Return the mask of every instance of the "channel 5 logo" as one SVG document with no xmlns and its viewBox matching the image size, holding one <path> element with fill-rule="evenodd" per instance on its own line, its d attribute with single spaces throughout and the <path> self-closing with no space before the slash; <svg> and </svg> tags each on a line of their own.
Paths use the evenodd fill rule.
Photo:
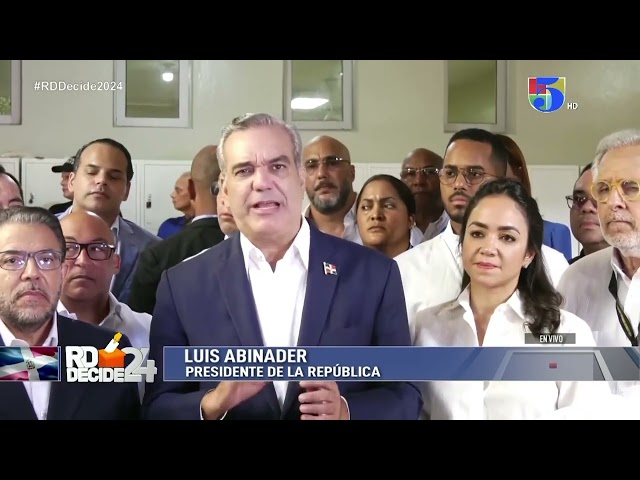
<svg viewBox="0 0 640 480">
<path fill-rule="evenodd" d="M 543 113 L 550 113 L 558 110 L 564 105 L 566 96 L 566 77 L 528 77 L 528 96 L 530 105 L 536 110 Z"/>
</svg>

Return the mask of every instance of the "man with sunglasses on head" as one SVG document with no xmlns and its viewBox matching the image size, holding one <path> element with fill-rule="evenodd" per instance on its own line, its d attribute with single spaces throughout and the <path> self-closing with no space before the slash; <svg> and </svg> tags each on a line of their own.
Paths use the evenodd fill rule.
<svg viewBox="0 0 640 480">
<path fill-rule="evenodd" d="M 581 170 L 579 177 L 574 186 L 572 195 L 566 196 L 567 204 L 570 210 L 570 221 L 571 231 L 573 235 L 583 247 L 579 255 L 571 259 L 568 263 L 572 264 L 586 255 L 593 253 L 609 246 L 603 237 L 597 212 L 597 203 L 590 192 L 590 188 L 593 181 L 593 175 L 591 170 L 592 164 L 590 163 Z"/>
<path fill-rule="evenodd" d="M 592 168 L 593 178 L 591 193 L 598 204 L 597 213 L 604 240 L 611 246 L 590 254 L 570 266 L 563 276 L 558 288 L 565 298 L 565 310 L 577 315 L 586 321 L 592 329 L 598 347 L 621 347 L 638 346 L 640 312 L 640 130 L 625 130 L 613 133 L 602 139 L 598 145 Z M 636 397 L 640 405 L 640 381 L 628 382 L 615 382 L 611 385 L 614 393 Z"/>
<path fill-rule="evenodd" d="M 109 288 L 113 276 L 119 272 L 121 257 L 116 253 L 115 240 L 113 233 L 105 221 L 97 215 L 90 212 L 78 211 L 66 215 L 60 222 L 66 243 L 66 260 L 67 270 L 57 308 L 59 314 L 125 334 L 135 348 L 149 347 L 149 334 L 151 315 L 134 311 L 125 304 L 118 301 Z"/>
<path fill-rule="evenodd" d="M 403 161 L 400 177 L 405 184 L 410 188 L 416 203 L 416 224 L 411 233 L 410 243 L 414 246 L 431 239 L 440 234 L 447 226 L 449 218 L 444 208 L 440 191 L 440 184 L 438 174 L 439 170 L 443 165 L 443 159 L 437 154 L 425 148 L 419 148 L 412 151 Z"/>
<path fill-rule="evenodd" d="M 353 188 L 353 183 L 355 179 L 355 168 L 351 163 L 350 153 L 346 146 L 335 138 L 327 136 L 319 136 L 312 139 L 303 149 L 303 162 L 306 172 L 305 186 L 310 205 L 303 214 L 322 232 L 360 244 L 362 243 L 356 223 L 356 206 L 355 202 L 357 195 Z"/>
<path fill-rule="evenodd" d="M 450 220 L 442 233 L 431 240 L 422 243 L 395 258 L 400 268 L 406 300 L 408 316 L 411 328 L 417 311 L 453 300 L 460 294 L 463 274 L 459 235 L 466 210 L 470 200 L 484 183 L 506 176 L 508 166 L 509 154 L 501 141 L 492 133 L 485 130 L 472 128 L 459 131 L 452 136 L 445 151 L 444 164 L 439 173 L 441 198 L 446 212 Z M 548 274 L 553 284 L 556 286 L 568 264 L 563 254 L 543 245 L 542 252 L 544 256 Z"/>
</svg>

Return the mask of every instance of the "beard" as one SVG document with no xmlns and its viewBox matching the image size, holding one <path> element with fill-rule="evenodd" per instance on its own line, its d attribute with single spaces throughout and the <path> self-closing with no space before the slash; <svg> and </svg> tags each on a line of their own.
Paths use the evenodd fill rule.
<svg viewBox="0 0 640 480">
<path fill-rule="evenodd" d="M 52 301 L 51 297 L 47 295 L 48 305 L 36 304 L 33 302 L 26 302 L 18 307 L 17 302 L 22 295 L 27 291 L 31 290 L 40 291 L 46 294 L 44 291 L 34 286 L 15 294 L 12 298 L 8 299 L 3 295 L 0 295 L 0 317 L 9 326 L 13 327 L 16 331 L 26 333 L 32 333 L 36 331 L 44 325 L 53 317 L 57 305 L 57 301 Z M 60 292 L 60 288 L 54 298 L 59 298 Z"/>
</svg>

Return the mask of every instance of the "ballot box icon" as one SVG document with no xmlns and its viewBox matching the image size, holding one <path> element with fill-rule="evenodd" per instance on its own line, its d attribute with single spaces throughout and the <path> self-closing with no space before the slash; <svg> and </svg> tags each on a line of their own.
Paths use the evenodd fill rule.
<svg viewBox="0 0 640 480">
<path fill-rule="evenodd" d="M 120 338 L 123 336 L 119 331 L 104 349 L 99 350 L 98 355 L 98 366 L 102 368 L 123 368 L 125 365 L 125 358 L 126 354 L 118 348 Z"/>
</svg>

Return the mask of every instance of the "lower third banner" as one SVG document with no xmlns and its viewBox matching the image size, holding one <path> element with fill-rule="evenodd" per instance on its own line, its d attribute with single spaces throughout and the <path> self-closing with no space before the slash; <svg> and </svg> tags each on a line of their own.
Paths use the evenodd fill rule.
<svg viewBox="0 0 640 480">
<path fill-rule="evenodd" d="M 579 381 L 640 381 L 640 349 L 634 348 L 534 347 L 501 348 L 495 347 L 286 347 L 281 348 L 253 347 L 180 347 L 170 346 L 164 348 L 164 381 L 278 381 L 326 380 L 337 381 Z"/>
</svg>

